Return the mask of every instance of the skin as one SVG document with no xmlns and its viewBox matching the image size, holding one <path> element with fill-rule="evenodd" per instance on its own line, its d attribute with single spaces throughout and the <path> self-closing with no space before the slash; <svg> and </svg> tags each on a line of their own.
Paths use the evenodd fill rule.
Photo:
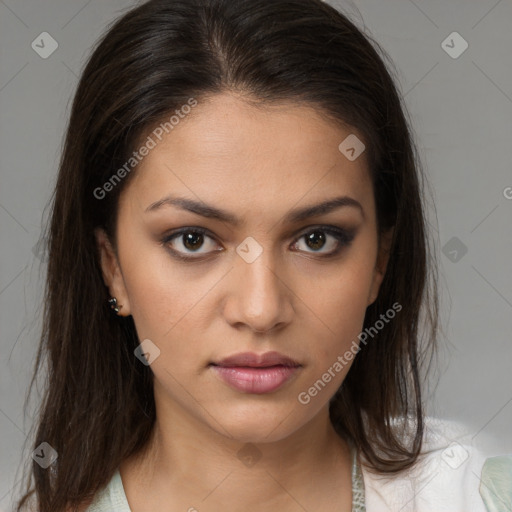
<svg viewBox="0 0 512 512">
<path fill-rule="evenodd" d="M 121 305 L 120 316 L 133 315 L 139 339 L 150 339 L 161 353 L 152 363 L 157 420 L 151 441 L 144 452 L 121 463 L 120 472 L 132 512 L 163 510 L 215 511 L 227 509 L 248 512 L 267 510 L 351 510 L 351 464 L 348 444 L 336 434 L 328 418 L 328 403 L 350 368 L 348 363 L 306 406 L 298 402 L 298 394 L 308 390 L 350 346 L 362 329 L 366 307 L 375 301 L 385 272 L 390 232 L 378 246 L 375 204 L 365 153 L 350 162 L 338 149 L 339 144 L 352 132 L 363 138 L 356 130 L 331 123 L 316 109 L 305 104 L 285 104 L 256 108 L 234 94 L 223 93 L 203 100 L 142 161 L 120 197 L 116 252 L 102 230 L 96 231 L 105 283 Z M 209 363 L 240 352 L 262 353 L 275 350 L 298 361 L 302 366 L 284 386 L 269 394 L 251 394 L 234 390 L 219 378 Z M 226 210 L 241 219 L 238 227 L 168 205 L 147 213 L 144 209 L 172 193 Z M 288 211 L 344 195 L 359 201 L 363 210 L 348 205 L 292 224 L 282 221 Z M 352 242 L 344 247 L 329 232 L 317 248 L 303 236 L 324 225 L 356 230 Z M 180 235 L 166 245 L 161 240 L 173 229 L 200 226 L 210 232 L 189 248 Z M 235 252 L 248 236 L 255 239 L 264 252 L 250 264 Z M 236 453 L 249 445 L 260 458 L 251 468 L 242 463 Z M 168 247 L 199 259 L 187 263 L 173 258 Z M 338 255 L 325 257 L 339 247 Z"/>
</svg>

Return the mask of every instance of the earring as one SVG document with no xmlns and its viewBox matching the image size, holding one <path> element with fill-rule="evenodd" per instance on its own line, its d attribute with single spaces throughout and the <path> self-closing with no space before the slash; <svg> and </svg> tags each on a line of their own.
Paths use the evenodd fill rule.
<svg viewBox="0 0 512 512">
<path fill-rule="evenodd" d="M 109 299 L 108 302 L 112 310 L 117 314 L 119 311 L 123 306 L 117 304 L 117 299 L 114 297 L 113 297 Z"/>
</svg>

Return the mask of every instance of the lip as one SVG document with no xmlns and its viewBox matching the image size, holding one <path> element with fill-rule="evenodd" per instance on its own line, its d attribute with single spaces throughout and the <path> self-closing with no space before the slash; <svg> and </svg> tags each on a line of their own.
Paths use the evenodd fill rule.
<svg viewBox="0 0 512 512">
<path fill-rule="evenodd" d="M 295 367 L 300 366 L 299 363 L 288 357 L 276 352 L 267 352 L 262 354 L 258 354 L 249 352 L 244 352 L 227 357 L 218 362 L 213 363 L 214 365 L 224 367 L 249 367 L 256 368 L 269 367 L 279 365 L 291 367 Z"/>
<path fill-rule="evenodd" d="M 269 393 L 278 389 L 284 385 L 299 369 L 301 365 L 292 359 L 277 352 L 269 352 L 262 354 L 250 353 L 246 352 L 227 357 L 216 363 L 211 363 L 210 366 L 223 381 L 238 391 L 247 393 L 260 394 Z"/>
</svg>

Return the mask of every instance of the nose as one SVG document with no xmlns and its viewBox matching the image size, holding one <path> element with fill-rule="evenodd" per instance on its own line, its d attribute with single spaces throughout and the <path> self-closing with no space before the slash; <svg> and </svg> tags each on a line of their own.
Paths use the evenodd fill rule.
<svg viewBox="0 0 512 512">
<path fill-rule="evenodd" d="M 224 314 L 226 319 L 235 329 L 244 326 L 257 333 L 266 333 L 283 327 L 291 322 L 294 313 L 293 302 L 294 296 L 282 270 L 277 269 L 272 260 L 270 251 L 263 251 L 255 261 L 249 263 L 241 259 L 235 264 L 235 269 L 230 273 L 231 279 L 230 293 L 225 303 Z"/>
</svg>

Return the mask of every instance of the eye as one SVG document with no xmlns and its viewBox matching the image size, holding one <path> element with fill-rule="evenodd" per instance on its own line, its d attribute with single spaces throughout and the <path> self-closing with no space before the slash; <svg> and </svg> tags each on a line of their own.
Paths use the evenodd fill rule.
<svg viewBox="0 0 512 512">
<path fill-rule="evenodd" d="M 223 250 L 214 248 L 217 245 L 213 237 L 209 235 L 206 229 L 198 227 L 187 227 L 174 232 L 166 236 L 162 241 L 162 245 L 166 246 L 171 252 L 172 256 L 180 260 L 187 261 L 203 259 L 200 257 Z M 332 226 L 320 226 L 309 230 L 300 236 L 298 240 L 292 244 L 292 249 L 302 245 L 298 250 L 314 254 L 317 253 L 324 257 L 333 256 L 340 252 L 343 247 L 350 245 L 355 235 L 354 231 L 348 231 Z"/>
<path fill-rule="evenodd" d="M 318 253 L 324 256 L 335 256 L 344 246 L 348 246 L 352 241 L 355 235 L 355 234 L 333 226 L 321 226 L 310 230 L 302 235 L 297 242 L 295 242 L 293 246 L 299 246 L 301 241 L 305 241 L 301 246 L 306 248 L 306 249 L 299 248 L 299 250 L 305 250 L 305 252 Z M 308 252 L 308 248 L 313 250 Z M 327 250 L 322 250 L 327 247 Z"/>
<path fill-rule="evenodd" d="M 162 243 L 167 246 L 178 259 L 189 260 L 198 258 L 194 256 L 184 256 L 187 254 L 195 254 L 204 255 L 215 251 L 215 249 L 211 250 L 215 245 L 213 238 L 208 235 L 205 229 L 197 227 L 189 227 L 173 233 L 162 240 Z M 200 252 L 198 251 L 206 245 L 206 251 Z M 213 241 L 213 243 L 205 244 L 205 240 Z M 208 245 L 210 245 L 210 250 L 208 250 Z"/>
</svg>

